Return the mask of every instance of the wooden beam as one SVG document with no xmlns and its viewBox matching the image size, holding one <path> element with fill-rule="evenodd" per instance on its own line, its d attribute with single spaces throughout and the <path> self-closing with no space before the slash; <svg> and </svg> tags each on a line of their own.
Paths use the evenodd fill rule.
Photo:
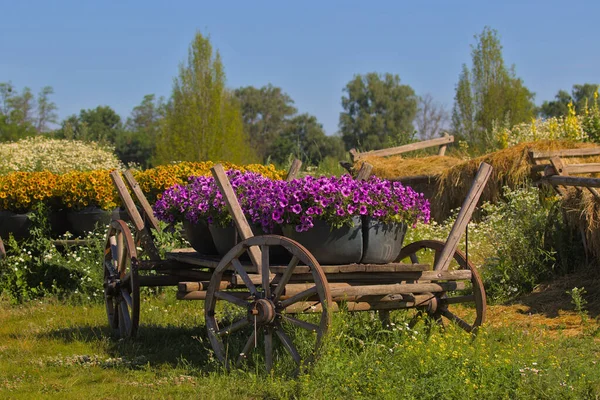
<svg viewBox="0 0 600 400">
<path fill-rule="evenodd" d="M 130 170 L 125 170 L 124 175 L 126 181 L 133 192 L 145 215 L 145 220 L 149 222 L 152 228 L 158 231 L 159 229 L 159 225 L 158 221 L 154 215 L 152 208 L 150 204 L 144 194 L 135 178 Z"/>
<path fill-rule="evenodd" d="M 247 221 L 223 167 L 221 164 L 217 164 L 210 169 L 226 203 L 228 209 L 231 214 L 236 227 L 241 238 L 244 240 L 248 239 L 254 236 L 250 226 Z M 259 274 L 261 270 L 260 266 L 261 266 L 262 255 L 261 250 L 255 246 L 248 248 L 248 251 L 253 263 L 257 268 Z"/>
<path fill-rule="evenodd" d="M 566 171 L 569 175 L 580 174 L 596 173 L 600 173 L 600 163 L 584 163 L 580 164 L 565 164 Z M 542 164 L 540 165 L 536 165 L 532 167 L 532 172 L 540 172 L 546 170 L 544 169 L 550 165 L 546 164 Z M 553 175 L 558 174 L 552 170 L 551 169 L 550 174 Z"/>
<path fill-rule="evenodd" d="M 289 182 L 296 178 L 298 173 L 299 172 L 302 165 L 302 161 L 298 159 L 294 159 L 291 165 L 286 178 L 286 181 Z"/>
<path fill-rule="evenodd" d="M 447 148 L 447 144 L 439 145 L 438 156 L 444 156 Z M 444 133 L 443 137 L 447 137 L 450 136 L 446 133 Z"/>
<path fill-rule="evenodd" d="M 492 166 L 486 163 L 481 163 L 478 172 L 466 198 L 463 203 L 458 216 L 452 228 L 445 245 L 435 264 L 434 269 L 442 271 L 447 270 L 458 246 L 458 244 L 463 234 L 482 193 L 492 172 Z"/>
<path fill-rule="evenodd" d="M 571 149 L 567 149 L 551 151 L 540 151 L 530 150 L 530 154 L 531 158 L 535 160 L 540 159 L 548 159 L 555 156 L 562 157 L 574 157 L 583 156 L 600 155 L 600 147 L 590 147 L 592 148 Z"/>
<path fill-rule="evenodd" d="M 352 150 L 350 154 L 354 156 L 354 161 L 369 156 L 373 156 L 382 157 L 399 154 L 405 153 L 411 151 L 418 150 L 431 147 L 447 145 L 448 144 L 454 142 L 454 136 L 447 136 L 443 137 L 429 140 L 418 142 L 396 147 L 372 151 L 360 153 L 355 152 L 353 155 Z"/>
<path fill-rule="evenodd" d="M 596 188 L 600 188 L 600 178 L 577 177 L 567 176 L 562 176 L 554 175 L 552 176 L 543 177 L 542 180 L 549 183 L 553 185 L 574 186 L 578 186 Z"/>
<path fill-rule="evenodd" d="M 371 175 L 371 174 L 373 167 L 370 163 L 364 162 L 361 167 L 357 175 L 357 180 L 367 180 Z"/>
</svg>

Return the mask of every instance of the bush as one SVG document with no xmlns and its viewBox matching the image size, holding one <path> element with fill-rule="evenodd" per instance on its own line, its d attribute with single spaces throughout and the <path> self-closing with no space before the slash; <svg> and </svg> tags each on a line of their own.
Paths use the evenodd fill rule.
<svg viewBox="0 0 600 400">
<path fill-rule="evenodd" d="M 6 174 L 12 172 L 32 172 L 47 171 L 57 174 L 61 174 L 71 171 L 86 171 L 121 168 L 122 165 L 114 153 L 113 149 L 94 142 L 85 142 L 70 140 L 51 139 L 40 136 L 21 140 L 13 143 L 0 144 L 0 174 Z"/>
</svg>

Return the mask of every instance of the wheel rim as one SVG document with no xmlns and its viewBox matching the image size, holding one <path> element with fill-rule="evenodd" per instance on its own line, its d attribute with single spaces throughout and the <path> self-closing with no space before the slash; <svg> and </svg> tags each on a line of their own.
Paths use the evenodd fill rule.
<svg viewBox="0 0 600 400">
<path fill-rule="evenodd" d="M 113 221 L 108 231 L 104 257 L 104 290 L 105 304 L 109 326 L 120 338 L 132 338 L 136 336 L 139 323 L 139 309 L 140 297 L 136 250 L 130 230 L 123 221 Z"/>
<path fill-rule="evenodd" d="M 278 362 L 289 362 L 295 373 L 312 361 L 330 324 L 331 318 L 329 307 L 332 302 L 326 278 L 319 264 L 305 248 L 293 240 L 278 235 L 263 235 L 244 240 L 232 249 L 221 261 L 214 272 L 207 293 L 205 307 L 206 324 L 210 341 L 216 356 L 226 367 L 238 366 L 252 359 L 259 347 L 264 357 L 265 368 L 269 373 Z M 262 252 L 261 265 L 255 266 L 263 274 L 259 282 L 246 273 L 239 260 L 241 255 L 253 246 L 258 246 Z M 276 275 L 269 277 L 273 267 L 269 261 L 269 247 L 283 246 L 292 257 L 287 265 L 276 270 Z M 225 271 L 231 267 L 242 282 L 232 289 L 222 289 L 221 283 Z M 303 282 L 300 287 L 295 283 L 298 279 L 292 275 L 299 267 L 303 269 Z M 312 315 L 299 314 L 302 310 L 312 312 Z M 293 286 L 296 292 L 291 293 Z"/>
<path fill-rule="evenodd" d="M 482 325 L 485 321 L 486 313 L 486 296 L 483 282 L 476 267 L 474 267 L 463 252 L 457 249 L 453 256 L 453 261 L 449 269 L 462 269 L 471 271 L 471 294 L 453 293 L 447 292 L 436 295 L 427 311 L 429 315 L 440 322 L 442 322 L 442 317 L 455 323 L 465 331 L 475 333 L 478 327 Z M 445 243 L 440 241 L 432 240 L 425 240 L 413 243 L 403 248 L 398 259 L 401 261 L 409 259 L 412 263 L 418 263 L 424 260 L 419 260 L 421 251 L 429 249 L 433 251 L 433 265 L 437 264 L 437 259 L 443 250 Z M 462 303 L 474 303 L 475 306 L 474 315 L 468 310 L 461 310 L 459 304 Z"/>
</svg>

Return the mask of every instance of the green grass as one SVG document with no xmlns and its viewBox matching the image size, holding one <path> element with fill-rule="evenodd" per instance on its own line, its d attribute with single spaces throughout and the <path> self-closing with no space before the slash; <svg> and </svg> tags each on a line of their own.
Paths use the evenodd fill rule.
<svg viewBox="0 0 600 400">
<path fill-rule="evenodd" d="M 317 362 L 308 372 L 296 378 L 266 374 L 257 366 L 241 371 L 225 372 L 213 357 L 204 328 L 202 302 L 178 302 L 170 295 L 159 297 L 147 297 L 143 302 L 139 337 L 135 341 L 115 340 L 108 329 L 103 304 L 70 304 L 51 299 L 30 302 L 19 306 L 0 303 L 0 398 L 37 399 L 171 398 L 246 399 L 305 398 L 326 399 L 383 398 L 395 399 L 496 398 L 600 398 L 600 342 L 596 336 L 582 334 L 568 337 L 540 326 L 535 329 L 516 329 L 509 323 L 488 325 L 475 339 L 452 326 L 444 330 L 435 327 L 427 332 L 425 323 L 416 325 L 416 330 L 407 330 L 405 315 L 399 312 L 392 314 L 393 327 L 383 328 L 377 317 L 369 313 L 335 314 L 332 327 Z"/>
</svg>

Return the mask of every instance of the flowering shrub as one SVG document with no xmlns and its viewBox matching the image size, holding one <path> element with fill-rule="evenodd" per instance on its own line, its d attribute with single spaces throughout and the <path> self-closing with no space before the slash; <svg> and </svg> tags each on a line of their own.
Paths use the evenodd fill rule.
<svg viewBox="0 0 600 400">
<path fill-rule="evenodd" d="M 25 212 L 30 210 L 35 204 L 43 202 L 49 202 L 55 197 L 58 183 L 58 176 L 49 172 L 28 173 L 24 172 L 14 172 L 6 175 L 0 175 L 0 210 L 8 210 L 16 212 Z"/>
<path fill-rule="evenodd" d="M 6 174 L 12 172 L 32 172 L 47 171 L 58 174 L 74 171 L 86 171 L 122 168 L 121 164 L 111 148 L 92 142 L 52 139 L 39 136 L 21 140 L 13 143 L 0 144 L 0 174 Z"/>
<path fill-rule="evenodd" d="M 428 222 L 430 218 L 429 202 L 420 194 L 398 182 L 390 182 L 373 176 L 367 181 L 358 181 L 347 175 L 340 177 L 324 177 L 316 178 L 309 176 L 289 182 L 273 180 L 255 173 L 230 170 L 227 174 L 239 200 L 242 209 L 249 220 L 256 224 L 260 224 L 264 231 L 272 232 L 274 225 L 293 224 L 298 232 L 303 232 L 312 228 L 314 217 L 323 220 L 333 226 L 351 225 L 354 216 L 367 215 L 384 222 L 403 222 L 413 225 L 419 221 Z M 224 200 L 212 177 L 191 177 L 189 186 L 176 185 L 167 190 L 153 208 L 158 218 L 167 222 L 173 222 L 184 218 L 196 223 L 201 217 L 211 223 L 226 225 L 232 220 L 226 209 Z"/>
<path fill-rule="evenodd" d="M 111 210 L 120 205 L 121 201 L 110 177 L 110 171 L 106 170 L 98 170 L 100 171 L 80 172 L 71 172 L 60 176 L 58 180 L 57 191 L 56 193 L 62 207 L 78 210 L 90 206 L 100 207 L 105 210 Z"/>
</svg>

